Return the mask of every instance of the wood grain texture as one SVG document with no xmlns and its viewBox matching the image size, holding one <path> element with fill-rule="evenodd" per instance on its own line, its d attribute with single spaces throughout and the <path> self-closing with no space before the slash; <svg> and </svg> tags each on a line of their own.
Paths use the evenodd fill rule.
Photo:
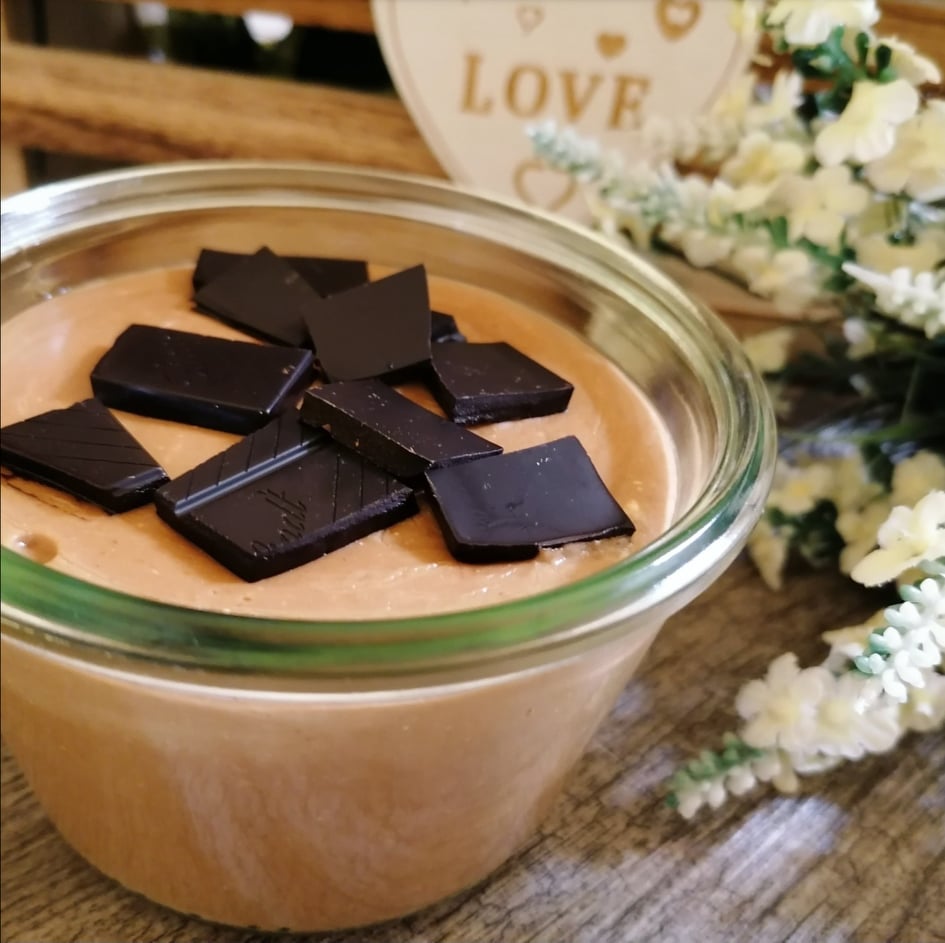
<svg viewBox="0 0 945 943">
<path fill-rule="evenodd" d="M 6 140 L 22 146 L 131 162 L 149 162 L 201 157 L 256 157 L 334 161 L 442 176 L 442 171 L 398 99 L 272 79 L 251 78 L 179 66 L 153 64 L 101 55 L 35 47 L 5 42 L 0 51 L 0 128 Z"/>
<path fill-rule="evenodd" d="M 663 781 L 680 761 L 718 738 L 733 722 L 732 701 L 739 684 L 762 673 L 768 661 L 787 648 L 809 663 L 823 655 L 817 632 L 861 619 L 876 601 L 833 573 L 797 573 L 783 594 L 767 591 L 746 561 L 738 561 L 714 587 L 667 624 L 641 669 L 591 746 L 539 834 L 516 857 L 478 887 L 408 919 L 368 931 L 321 935 L 317 943 L 744 943 L 941 943 L 945 936 L 945 737 L 914 737 L 902 749 L 809 781 L 808 791 L 795 798 L 760 792 L 686 824 L 663 806 Z M 62 842 L 42 814 L 11 757 L 3 757 L 2 938 L 7 943 L 164 943 L 262 943 L 280 938 L 215 927 L 158 908 L 96 873 Z"/>
</svg>

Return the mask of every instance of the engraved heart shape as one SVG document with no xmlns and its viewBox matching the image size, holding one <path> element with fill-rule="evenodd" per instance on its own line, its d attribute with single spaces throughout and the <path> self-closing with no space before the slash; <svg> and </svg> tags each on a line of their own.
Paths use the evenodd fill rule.
<svg viewBox="0 0 945 943">
<path fill-rule="evenodd" d="M 544 12 L 539 6 L 531 4 L 523 4 L 518 7 L 516 13 L 519 24 L 523 32 L 527 35 L 540 25 L 544 18 Z"/>
<path fill-rule="evenodd" d="M 576 181 L 548 168 L 540 160 L 532 158 L 521 162 L 515 169 L 512 180 L 516 194 L 527 204 L 554 212 L 566 205 L 575 193 L 577 188 Z"/>
<path fill-rule="evenodd" d="M 658 26 L 665 37 L 671 40 L 678 40 L 688 33 L 695 25 L 701 14 L 701 0 L 658 0 L 656 12 Z"/>
<path fill-rule="evenodd" d="M 620 34 L 603 32 L 596 37 L 596 45 L 601 55 L 606 58 L 613 58 L 623 52 L 627 44 L 626 37 Z"/>
</svg>

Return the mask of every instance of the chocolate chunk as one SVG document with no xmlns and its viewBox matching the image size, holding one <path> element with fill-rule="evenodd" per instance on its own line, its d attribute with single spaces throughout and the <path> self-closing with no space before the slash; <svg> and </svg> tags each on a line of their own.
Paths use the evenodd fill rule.
<svg viewBox="0 0 945 943">
<path fill-rule="evenodd" d="M 294 347 L 309 347 L 310 343 L 304 320 L 304 313 L 320 303 L 321 297 L 289 263 L 264 247 L 253 255 L 228 267 L 225 271 L 196 292 L 194 301 L 198 309 L 265 340 Z"/>
<path fill-rule="evenodd" d="M 433 310 L 431 314 L 431 339 L 434 343 L 438 343 L 451 341 L 456 342 L 464 342 L 466 339 L 459 329 L 454 317 L 448 314 Z"/>
<path fill-rule="evenodd" d="M 581 443 L 573 436 L 523 450 L 426 472 L 433 511 L 439 522 L 451 553 L 459 560 L 478 563 L 525 559 L 535 556 L 540 548 L 633 533 L 635 526 L 604 485 Z"/>
<path fill-rule="evenodd" d="M 369 280 L 366 262 L 353 260 L 300 256 L 281 256 L 319 295 L 330 295 L 365 283 Z M 202 248 L 193 274 L 192 281 L 195 292 L 239 262 L 252 258 L 251 254 L 238 253 Z"/>
<path fill-rule="evenodd" d="M 504 343 L 473 344 L 448 342 L 434 345 L 432 352 L 432 392 L 448 416 L 457 424 L 470 424 L 514 420 L 547 415 L 565 410 L 574 389 L 571 384 L 508 344 Z"/>
<path fill-rule="evenodd" d="M 321 300 L 304 315 L 323 374 L 331 381 L 384 377 L 393 381 L 405 378 L 429 362 L 431 345 L 431 317 L 424 266 L 417 266 L 379 280 Z"/>
<path fill-rule="evenodd" d="M 312 352 L 223 339 L 142 325 L 133 325 L 126 329 L 94 368 L 91 377 L 93 391 L 107 406 L 149 416 L 238 433 L 248 433 L 258 428 L 280 410 L 309 379 L 313 361 Z"/>
<path fill-rule="evenodd" d="M 335 383 L 305 393 L 301 409 L 301 419 L 314 425 L 329 425 L 332 437 L 396 476 L 409 481 L 419 478 L 427 469 L 476 459 L 502 452 L 500 447 L 418 405 L 376 378 Z"/>
<path fill-rule="evenodd" d="M 251 582 L 280 574 L 408 517 L 418 511 L 413 490 L 335 442 L 322 431 L 302 427 L 294 409 L 252 435 L 172 482 L 156 496 L 156 510 L 164 521 L 242 579 Z"/>
<path fill-rule="evenodd" d="M 102 403 L 93 398 L 64 409 L 54 410 L 5 427 L 0 433 L 0 461 L 15 473 L 41 482 L 93 503 L 111 513 L 122 512 L 148 503 L 156 489 L 169 480 L 164 470 Z"/>
</svg>

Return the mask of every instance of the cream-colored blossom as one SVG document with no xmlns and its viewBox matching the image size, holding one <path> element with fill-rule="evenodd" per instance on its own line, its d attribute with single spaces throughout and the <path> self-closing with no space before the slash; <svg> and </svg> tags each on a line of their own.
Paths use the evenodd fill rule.
<svg viewBox="0 0 945 943">
<path fill-rule="evenodd" d="M 854 239 L 853 244 L 856 254 L 856 262 L 865 269 L 869 269 L 881 273 L 890 273 L 897 269 L 908 269 L 914 272 L 933 272 L 945 259 L 945 228 L 929 226 L 920 231 L 912 245 L 892 245 L 885 234 L 876 232 Z"/>
<path fill-rule="evenodd" d="M 868 64 L 875 67 L 875 55 L 880 45 L 886 45 L 892 52 L 890 63 L 898 76 L 917 86 L 925 84 L 938 84 L 942 78 L 941 71 L 934 61 L 918 53 L 914 47 L 896 37 L 882 36 L 880 41 L 871 47 Z"/>
<path fill-rule="evenodd" d="M 899 573 L 923 561 L 945 557 L 945 491 L 937 490 L 929 493 L 919 500 L 914 507 L 896 506 L 877 532 L 878 548 L 867 555 L 851 571 L 851 578 L 865 585 L 872 586 L 894 580 Z"/>
<path fill-rule="evenodd" d="M 834 678 L 833 685 L 828 687 L 817 706 L 814 730 L 809 745 L 818 752 L 830 756 L 841 756 L 847 759 L 859 759 L 867 753 L 885 752 L 892 748 L 901 737 L 901 729 L 898 722 L 898 705 L 888 702 L 876 702 L 875 689 L 868 679 L 853 673 L 847 673 Z"/>
<path fill-rule="evenodd" d="M 833 474 L 833 481 L 830 497 L 840 513 L 850 509 L 859 509 L 881 494 L 883 489 L 881 485 L 871 479 L 867 467 L 859 450 L 826 461 Z"/>
<path fill-rule="evenodd" d="M 773 507 L 789 515 L 799 515 L 807 513 L 813 509 L 819 501 L 829 498 L 833 490 L 834 478 L 833 469 L 824 462 L 815 462 L 802 466 L 789 464 L 780 458 L 777 463 L 772 488 L 769 494 L 768 506 Z"/>
<path fill-rule="evenodd" d="M 930 671 L 925 674 L 924 685 L 920 688 L 910 689 L 908 701 L 900 707 L 900 720 L 904 729 L 927 732 L 941 728 L 945 723 L 945 675 Z"/>
<path fill-rule="evenodd" d="M 929 203 L 945 198 L 945 101 L 932 101 L 913 118 L 899 126 L 894 146 L 886 155 L 867 164 L 864 171 L 867 180 L 879 191 L 892 194 L 905 193 L 917 200 Z"/>
<path fill-rule="evenodd" d="M 789 70 L 780 70 L 775 76 L 766 99 L 749 105 L 744 114 L 744 125 L 751 130 L 786 124 L 794 125 L 799 129 L 796 111 L 802 100 L 803 88 L 803 79 L 799 73 Z"/>
<path fill-rule="evenodd" d="M 896 140 L 897 127 L 915 115 L 919 104 L 919 97 L 914 87 L 902 78 L 882 85 L 867 79 L 853 83 L 852 97 L 841 114 L 817 133 L 814 144 L 814 152 L 817 159 L 823 166 L 832 166 L 851 160 L 859 164 L 865 164 L 883 157 L 892 150 Z"/>
<path fill-rule="evenodd" d="M 777 309 L 783 313 L 795 313 L 802 310 L 820 292 L 820 277 L 814 262 L 807 253 L 799 249 L 771 250 L 768 246 L 755 245 L 739 247 L 731 256 L 731 264 L 735 271 L 744 278 L 751 292 L 771 299 Z"/>
<path fill-rule="evenodd" d="M 894 466 L 891 484 L 890 499 L 894 505 L 914 506 L 923 496 L 932 491 L 938 490 L 945 491 L 945 461 L 938 453 L 925 449 L 917 452 L 913 455 L 900 461 Z"/>
<path fill-rule="evenodd" d="M 749 555 L 766 585 L 772 589 L 779 590 L 783 583 L 783 572 L 787 561 L 789 548 L 787 537 L 774 527 L 767 518 L 762 517 L 748 539 L 747 548 Z"/>
<path fill-rule="evenodd" d="M 712 118 L 723 121 L 730 120 L 741 122 L 753 100 L 756 86 L 756 76 L 751 72 L 746 72 L 733 80 L 711 106 L 709 113 Z"/>
<path fill-rule="evenodd" d="M 790 140 L 778 140 L 761 130 L 752 132 L 740 142 L 734 155 L 722 165 L 720 172 L 722 177 L 730 183 L 737 185 L 752 184 L 766 184 L 778 180 L 783 174 L 798 172 L 807 162 L 807 151 L 799 144 Z"/>
<path fill-rule="evenodd" d="M 779 183 L 775 201 L 784 211 L 788 220 L 790 237 L 794 242 L 804 237 L 819 245 L 835 250 L 839 248 L 840 238 L 848 219 L 862 212 L 870 202 L 870 193 L 866 187 L 854 181 L 850 168 L 845 165 L 819 168 L 811 177 L 794 174 L 784 177 Z"/>
<path fill-rule="evenodd" d="M 730 5 L 729 14 L 729 22 L 732 28 L 743 41 L 751 41 L 755 39 L 761 27 L 761 21 L 767 0 L 736 0 Z"/>
<path fill-rule="evenodd" d="M 853 30 L 864 30 L 876 23 L 880 15 L 875 0 L 777 0 L 767 17 L 769 23 L 782 29 L 785 41 L 792 46 L 805 47 L 817 46 L 826 41 L 834 29 L 841 26 Z"/>
<path fill-rule="evenodd" d="M 876 535 L 880 526 L 888 517 L 893 505 L 888 497 L 884 495 L 875 499 L 862 508 L 853 508 L 839 513 L 835 522 L 835 527 L 845 544 L 839 556 L 839 569 L 848 575 L 858 563 L 876 546 Z"/>
<path fill-rule="evenodd" d="M 871 271 L 853 263 L 844 263 L 843 270 L 874 291 L 878 311 L 907 325 L 923 331 L 929 339 L 945 334 L 945 271 L 931 272 L 921 272 L 915 275 L 907 268 L 896 269 L 887 275 Z"/>
<path fill-rule="evenodd" d="M 866 320 L 852 316 L 844 319 L 841 330 L 848 345 L 846 352 L 849 358 L 855 360 L 867 357 L 876 351 L 875 337 Z"/>
<path fill-rule="evenodd" d="M 762 331 L 744 338 L 742 342 L 743 348 L 755 367 L 762 373 L 774 373 L 784 368 L 795 339 L 795 332 L 793 328 L 785 326 L 766 331 Z"/>
<path fill-rule="evenodd" d="M 753 680 L 743 686 L 736 699 L 736 710 L 746 722 L 741 736 L 748 745 L 761 749 L 777 747 L 791 752 L 808 748 L 816 726 L 817 706 L 833 684 L 833 676 L 823 667 L 800 669 L 795 655 L 789 653 L 776 658 L 770 665 L 764 680 Z"/>
</svg>

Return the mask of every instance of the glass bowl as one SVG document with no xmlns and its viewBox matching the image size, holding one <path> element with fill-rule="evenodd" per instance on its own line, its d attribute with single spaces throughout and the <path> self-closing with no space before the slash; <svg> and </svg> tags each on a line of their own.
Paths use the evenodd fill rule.
<svg viewBox="0 0 945 943">
<path fill-rule="evenodd" d="M 731 333 L 705 308 L 632 253 L 558 218 L 434 181 L 302 163 L 202 162 L 126 170 L 36 189 L 3 202 L 2 312 L 6 322 L 45 298 L 119 274 L 192 263 L 201 246 L 357 258 L 397 267 L 423 262 L 431 274 L 489 287 L 567 326 L 624 370 L 656 407 L 674 443 L 680 473 L 670 529 L 642 550 L 591 577 L 515 602 L 440 616 L 353 622 L 275 620 L 188 609 L 129 596 L 64 575 L 3 546 L 2 732 L 42 805 L 68 842 L 94 865 L 128 887 L 179 911 L 234 925 L 307 932 L 363 925 L 407 914 L 483 879 L 527 840 L 667 617 L 707 587 L 737 555 L 761 510 L 774 465 L 774 424 L 763 387 Z"/>
</svg>

